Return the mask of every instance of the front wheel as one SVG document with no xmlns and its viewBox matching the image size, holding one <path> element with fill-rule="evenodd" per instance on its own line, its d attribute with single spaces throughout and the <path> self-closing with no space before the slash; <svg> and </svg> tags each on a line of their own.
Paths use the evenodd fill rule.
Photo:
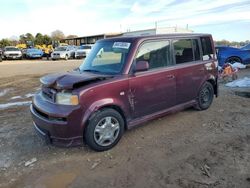
<svg viewBox="0 0 250 188">
<path fill-rule="evenodd" d="M 68 60 L 68 55 L 65 55 L 65 60 Z"/>
<path fill-rule="evenodd" d="M 214 90 L 213 85 L 209 82 L 205 82 L 201 88 L 198 95 L 197 100 L 197 104 L 196 109 L 201 110 L 205 110 L 209 108 L 212 103 L 214 96 Z"/>
<path fill-rule="evenodd" d="M 124 131 L 124 120 L 120 113 L 113 109 L 109 109 L 108 108 L 104 109 L 101 109 L 103 110 L 97 112 L 93 115 L 90 118 L 84 134 L 86 144 L 92 149 L 96 151 L 103 151 L 108 150 L 115 146 L 118 143 L 122 136 Z"/>
</svg>

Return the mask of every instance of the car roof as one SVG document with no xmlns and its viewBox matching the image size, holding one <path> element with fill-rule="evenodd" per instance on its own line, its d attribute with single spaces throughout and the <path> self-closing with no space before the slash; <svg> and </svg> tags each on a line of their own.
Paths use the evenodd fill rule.
<svg viewBox="0 0 250 188">
<path fill-rule="evenodd" d="M 207 36 L 211 36 L 211 34 L 194 33 L 175 33 L 173 34 L 165 34 L 151 35 L 135 36 L 124 36 L 108 38 L 100 40 L 98 41 L 118 41 L 116 40 L 125 41 L 129 41 L 131 42 L 141 40 L 153 39 L 164 38 L 170 38 L 168 39 L 177 38 L 181 38 L 196 37 Z"/>
</svg>

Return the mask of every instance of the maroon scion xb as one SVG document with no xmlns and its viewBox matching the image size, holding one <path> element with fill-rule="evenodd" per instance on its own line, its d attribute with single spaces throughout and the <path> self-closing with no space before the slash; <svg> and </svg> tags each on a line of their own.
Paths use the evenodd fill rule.
<svg viewBox="0 0 250 188">
<path fill-rule="evenodd" d="M 192 106 L 199 110 L 206 110 L 212 103 L 214 96 L 218 96 L 217 69 L 217 62 L 213 43 L 212 36 L 208 34 L 172 34 L 170 35 L 163 35 L 128 37 L 123 37 L 100 40 L 96 43 L 88 56 L 80 67 L 71 72 L 61 73 L 48 75 L 40 79 L 42 86 L 41 91 L 34 96 L 32 104 L 30 108 L 36 131 L 45 138 L 47 142 L 57 145 L 68 146 L 78 145 L 84 142 L 91 148 L 97 151 L 102 151 L 110 149 L 118 143 L 125 130 L 142 123 L 167 114 L 173 112 L 187 108 Z"/>
</svg>

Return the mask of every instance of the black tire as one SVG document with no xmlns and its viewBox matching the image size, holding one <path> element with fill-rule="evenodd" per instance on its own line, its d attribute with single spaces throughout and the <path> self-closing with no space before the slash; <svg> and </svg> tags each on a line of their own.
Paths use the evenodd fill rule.
<svg viewBox="0 0 250 188">
<path fill-rule="evenodd" d="M 196 109 L 199 110 L 205 110 L 209 108 L 213 101 L 214 95 L 214 90 L 213 85 L 209 82 L 205 82 L 202 86 L 198 94 L 197 100 L 197 104 Z"/>
<path fill-rule="evenodd" d="M 238 57 L 229 57 L 226 61 L 226 63 L 228 63 L 232 64 L 236 62 L 242 63 L 242 60 Z"/>
<path fill-rule="evenodd" d="M 110 149 L 116 145 L 118 143 L 122 136 L 124 132 L 124 120 L 120 113 L 113 109 L 109 108 L 105 108 L 99 111 L 98 111 L 92 115 L 89 119 L 88 124 L 85 130 L 84 135 L 85 141 L 88 146 L 92 149 L 96 151 L 105 151 Z M 116 134 L 116 136 L 113 142 L 105 146 L 101 145 L 96 141 L 98 137 L 98 135 L 100 139 L 101 137 L 96 131 L 96 127 L 99 126 L 102 121 L 105 121 L 104 125 L 105 123 L 106 125 L 106 118 L 112 118 L 117 121 L 119 128 L 119 131 L 117 132 L 114 131 L 113 133 L 109 132 L 111 134 Z M 102 137 L 108 136 L 106 131 L 105 136 L 102 135 Z M 111 121 L 110 122 L 112 125 Z"/>
</svg>

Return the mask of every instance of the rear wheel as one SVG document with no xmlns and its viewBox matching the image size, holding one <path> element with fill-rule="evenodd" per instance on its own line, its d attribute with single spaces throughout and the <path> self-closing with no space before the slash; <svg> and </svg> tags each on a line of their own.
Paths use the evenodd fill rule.
<svg viewBox="0 0 250 188">
<path fill-rule="evenodd" d="M 112 109 L 105 108 L 100 111 L 97 112 L 93 115 L 91 117 L 85 131 L 85 140 L 87 145 L 92 149 L 96 151 L 103 151 L 108 150 L 115 146 L 119 141 L 123 134 L 124 130 L 124 120 L 120 114 L 116 110 Z"/>
<path fill-rule="evenodd" d="M 241 59 L 238 57 L 229 57 L 226 61 L 226 63 L 228 63 L 232 64 L 236 62 L 241 63 L 242 63 Z"/>
<path fill-rule="evenodd" d="M 199 110 L 205 110 L 209 108 L 212 103 L 214 96 L 214 90 L 213 85 L 209 82 L 205 82 L 201 88 L 198 95 L 197 100 L 197 104 L 196 108 Z"/>
</svg>

